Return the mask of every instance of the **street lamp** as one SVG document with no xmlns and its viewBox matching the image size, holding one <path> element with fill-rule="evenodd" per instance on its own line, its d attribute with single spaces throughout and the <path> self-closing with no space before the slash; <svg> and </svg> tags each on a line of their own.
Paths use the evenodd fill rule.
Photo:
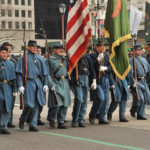
<svg viewBox="0 0 150 150">
<path fill-rule="evenodd" d="M 62 30 L 62 44 L 64 48 L 64 17 L 66 9 L 66 5 L 64 3 L 60 3 L 62 4 L 59 4 L 59 9 L 61 16 Z"/>
<path fill-rule="evenodd" d="M 102 17 L 104 17 L 102 13 L 103 10 L 104 12 L 105 7 L 104 3 L 101 3 L 101 6 L 99 0 L 97 0 L 97 15 L 96 19 L 98 24 L 98 42 L 100 40 L 100 36 L 101 26 L 100 21 L 103 20 L 105 19 Z"/>
</svg>

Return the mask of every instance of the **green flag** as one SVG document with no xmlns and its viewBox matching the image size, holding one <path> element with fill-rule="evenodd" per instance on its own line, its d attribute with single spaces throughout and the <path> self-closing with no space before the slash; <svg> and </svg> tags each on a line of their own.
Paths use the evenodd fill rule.
<svg viewBox="0 0 150 150">
<path fill-rule="evenodd" d="M 107 7 L 105 22 L 105 30 L 106 32 L 109 37 L 109 41 L 111 49 L 110 60 L 111 65 L 116 75 L 122 80 L 126 77 L 131 68 L 129 62 L 128 52 L 126 40 L 131 38 L 129 26 L 128 13 L 126 7 L 126 0 L 108 0 Z"/>
</svg>

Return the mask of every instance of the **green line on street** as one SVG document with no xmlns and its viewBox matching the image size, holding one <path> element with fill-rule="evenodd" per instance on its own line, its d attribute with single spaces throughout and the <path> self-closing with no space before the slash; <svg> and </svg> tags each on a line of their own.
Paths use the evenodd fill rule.
<svg viewBox="0 0 150 150">
<path fill-rule="evenodd" d="M 114 147 L 127 149 L 132 150 L 147 150 L 145 149 L 136 147 L 124 145 L 116 144 L 111 143 L 97 140 L 90 139 L 79 137 L 72 136 L 68 135 L 55 133 L 52 132 L 42 131 L 37 132 L 43 134 L 51 135 L 59 137 L 62 137 L 71 139 L 78 140 L 86 142 L 94 143 L 103 145 L 110 146 Z M 21 130 L 19 128 L 15 128 L 15 130 Z M 26 130 L 28 129 L 24 129 L 22 130 Z"/>
<path fill-rule="evenodd" d="M 100 144 L 108 146 L 116 147 L 121 148 L 133 150 L 144 150 L 146 149 L 140 148 L 129 146 L 123 145 L 110 143 L 108 142 L 101 141 L 90 139 L 78 137 L 70 136 L 68 135 L 55 133 L 43 131 L 39 131 L 39 133 L 50 135 L 61 137 L 68 138 L 72 139 L 77 140 L 88 142 L 93 143 Z"/>
</svg>

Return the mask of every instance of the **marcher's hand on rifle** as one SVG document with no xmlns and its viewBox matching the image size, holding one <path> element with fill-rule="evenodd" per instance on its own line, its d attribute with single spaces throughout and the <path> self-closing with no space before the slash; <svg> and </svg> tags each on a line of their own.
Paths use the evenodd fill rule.
<svg viewBox="0 0 150 150">
<path fill-rule="evenodd" d="M 111 89 L 114 89 L 115 87 L 115 85 L 111 85 Z"/>
<path fill-rule="evenodd" d="M 46 92 L 49 90 L 48 86 L 46 85 L 43 86 L 43 91 Z"/>
<path fill-rule="evenodd" d="M 133 86 L 133 88 L 136 88 L 138 85 L 138 83 L 134 83 Z"/>
<path fill-rule="evenodd" d="M 25 89 L 22 85 L 20 88 L 19 86 L 19 92 L 23 94 L 24 94 Z"/>
<path fill-rule="evenodd" d="M 13 96 L 17 97 L 16 96 L 20 93 L 16 92 L 13 92 Z"/>
<path fill-rule="evenodd" d="M 51 91 L 56 91 L 56 89 L 55 84 L 51 89 Z"/>
<path fill-rule="evenodd" d="M 102 53 L 98 55 L 97 59 L 99 62 L 103 59 L 104 55 L 103 53 Z"/>
<path fill-rule="evenodd" d="M 97 86 L 96 81 L 96 79 L 93 79 L 93 81 L 91 85 L 91 89 L 94 90 L 96 90 Z"/>
<path fill-rule="evenodd" d="M 101 72 L 102 71 L 106 71 L 107 69 L 107 67 L 105 66 L 100 66 L 99 71 Z"/>
</svg>

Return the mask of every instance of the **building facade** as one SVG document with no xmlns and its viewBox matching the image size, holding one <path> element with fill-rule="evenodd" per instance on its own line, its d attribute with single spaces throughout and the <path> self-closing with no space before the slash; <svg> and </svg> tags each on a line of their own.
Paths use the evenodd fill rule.
<svg viewBox="0 0 150 150">
<path fill-rule="evenodd" d="M 10 42 L 14 47 L 15 52 L 16 51 L 20 51 L 22 48 L 24 44 L 24 41 L 28 42 L 29 39 L 34 39 L 35 37 L 34 33 L 35 27 L 34 7 L 34 0 L 0 0 L 0 33 L 1 31 L 0 38 L 0 44 L 1 44 L 6 41 Z"/>
</svg>

